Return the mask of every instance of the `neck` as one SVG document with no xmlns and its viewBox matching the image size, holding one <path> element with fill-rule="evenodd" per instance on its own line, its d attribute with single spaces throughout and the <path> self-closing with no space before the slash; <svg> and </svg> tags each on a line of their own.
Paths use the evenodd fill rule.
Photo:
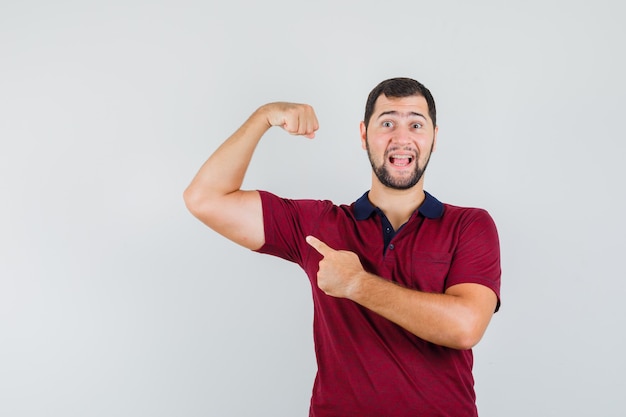
<svg viewBox="0 0 626 417">
<path fill-rule="evenodd" d="M 423 190 L 423 178 L 414 187 L 404 190 L 398 190 L 389 188 L 376 181 L 373 182 L 372 187 L 368 195 L 370 202 L 375 206 L 382 210 L 393 226 L 397 230 L 402 225 L 407 222 L 413 213 L 423 202 L 425 198 L 425 194 Z"/>
</svg>

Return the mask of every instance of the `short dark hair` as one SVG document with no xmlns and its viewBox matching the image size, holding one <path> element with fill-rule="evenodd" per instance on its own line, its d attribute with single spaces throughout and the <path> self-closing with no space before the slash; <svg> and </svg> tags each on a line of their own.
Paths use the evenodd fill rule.
<svg viewBox="0 0 626 417">
<path fill-rule="evenodd" d="M 395 98 L 399 98 L 413 96 L 419 96 L 424 97 L 428 105 L 429 115 L 433 122 L 433 126 L 437 126 L 436 121 L 436 108 L 434 99 L 430 91 L 422 83 L 410 78 L 393 78 L 380 82 L 370 93 L 367 100 L 365 109 L 364 122 L 367 130 L 368 124 L 374 110 L 375 103 L 379 96 L 384 94 L 386 97 Z"/>
</svg>

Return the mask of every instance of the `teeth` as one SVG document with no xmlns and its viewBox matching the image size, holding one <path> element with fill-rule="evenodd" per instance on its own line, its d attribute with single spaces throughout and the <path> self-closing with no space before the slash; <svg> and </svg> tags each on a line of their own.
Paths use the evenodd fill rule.
<svg viewBox="0 0 626 417">
<path fill-rule="evenodd" d="M 390 160 L 398 160 L 396 161 L 403 160 L 408 160 L 409 164 L 413 159 L 413 157 L 409 155 L 391 155 L 390 158 Z"/>
</svg>

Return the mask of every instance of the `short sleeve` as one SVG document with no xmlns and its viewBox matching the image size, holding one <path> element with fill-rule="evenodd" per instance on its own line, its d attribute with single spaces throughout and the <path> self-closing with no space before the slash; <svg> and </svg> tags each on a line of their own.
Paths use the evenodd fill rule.
<svg viewBox="0 0 626 417">
<path fill-rule="evenodd" d="M 500 306 L 500 285 L 501 277 L 500 248 L 498 234 L 494 221 L 486 211 L 481 209 L 473 209 L 468 211 L 461 221 L 457 244 L 453 254 L 450 268 L 446 282 L 446 288 L 463 283 L 476 283 L 486 286 L 494 291 L 498 298 L 497 311 Z"/>
<path fill-rule="evenodd" d="M 277 256 L 286 260 L 302 265 L 302 256 L 309 248 L 305 240 L 306 236 L 314 233 L 319 224 L 320 219 L 327 210 L 332 206 L 331 202 L 315 200 L 294 200 L 282 198 L 265 191 L 259 191 L 262 203 L 265 243 L 257 252 Z"/>
</svg>

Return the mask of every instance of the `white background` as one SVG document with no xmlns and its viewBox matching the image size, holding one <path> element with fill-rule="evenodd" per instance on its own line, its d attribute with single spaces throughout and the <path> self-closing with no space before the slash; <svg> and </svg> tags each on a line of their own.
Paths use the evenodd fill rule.
<svg viewBox="0 0 626 417">
<path fill-rule="evenodd" d="M 499 227 L 502 249 L 502 307 L 475 352 L 478 403 L 481 416 L 624 416 L 626 412 L 624 272 L 624 127 L 626 90 L 625 27 L 619 1 L 349 1 L 100 1 L 0 1 L 0 412 L 1 416 L 306 416 L 315 369 L 309 282 L 296 266 L 237 247 L 203 226 L 186 211 L 181 194 L 205 158 L 261 104 L 277 100 L 308 102 L 316 108 L 321 126 L 314 142 L 290 136 L 279 130 L 270 131 L 256 153 L 245 187 L 267 189 L 286 197 L 323 198 L 349 204 L 370 187 L 369 166 L 357 134 L 367 94 L 381 80 L 397 76 L 415 77 L 431 89 L 439 106 L 439 144 L 426 175 L 426 189 L 444 202 L 487 208 Z"/>
</svg>

